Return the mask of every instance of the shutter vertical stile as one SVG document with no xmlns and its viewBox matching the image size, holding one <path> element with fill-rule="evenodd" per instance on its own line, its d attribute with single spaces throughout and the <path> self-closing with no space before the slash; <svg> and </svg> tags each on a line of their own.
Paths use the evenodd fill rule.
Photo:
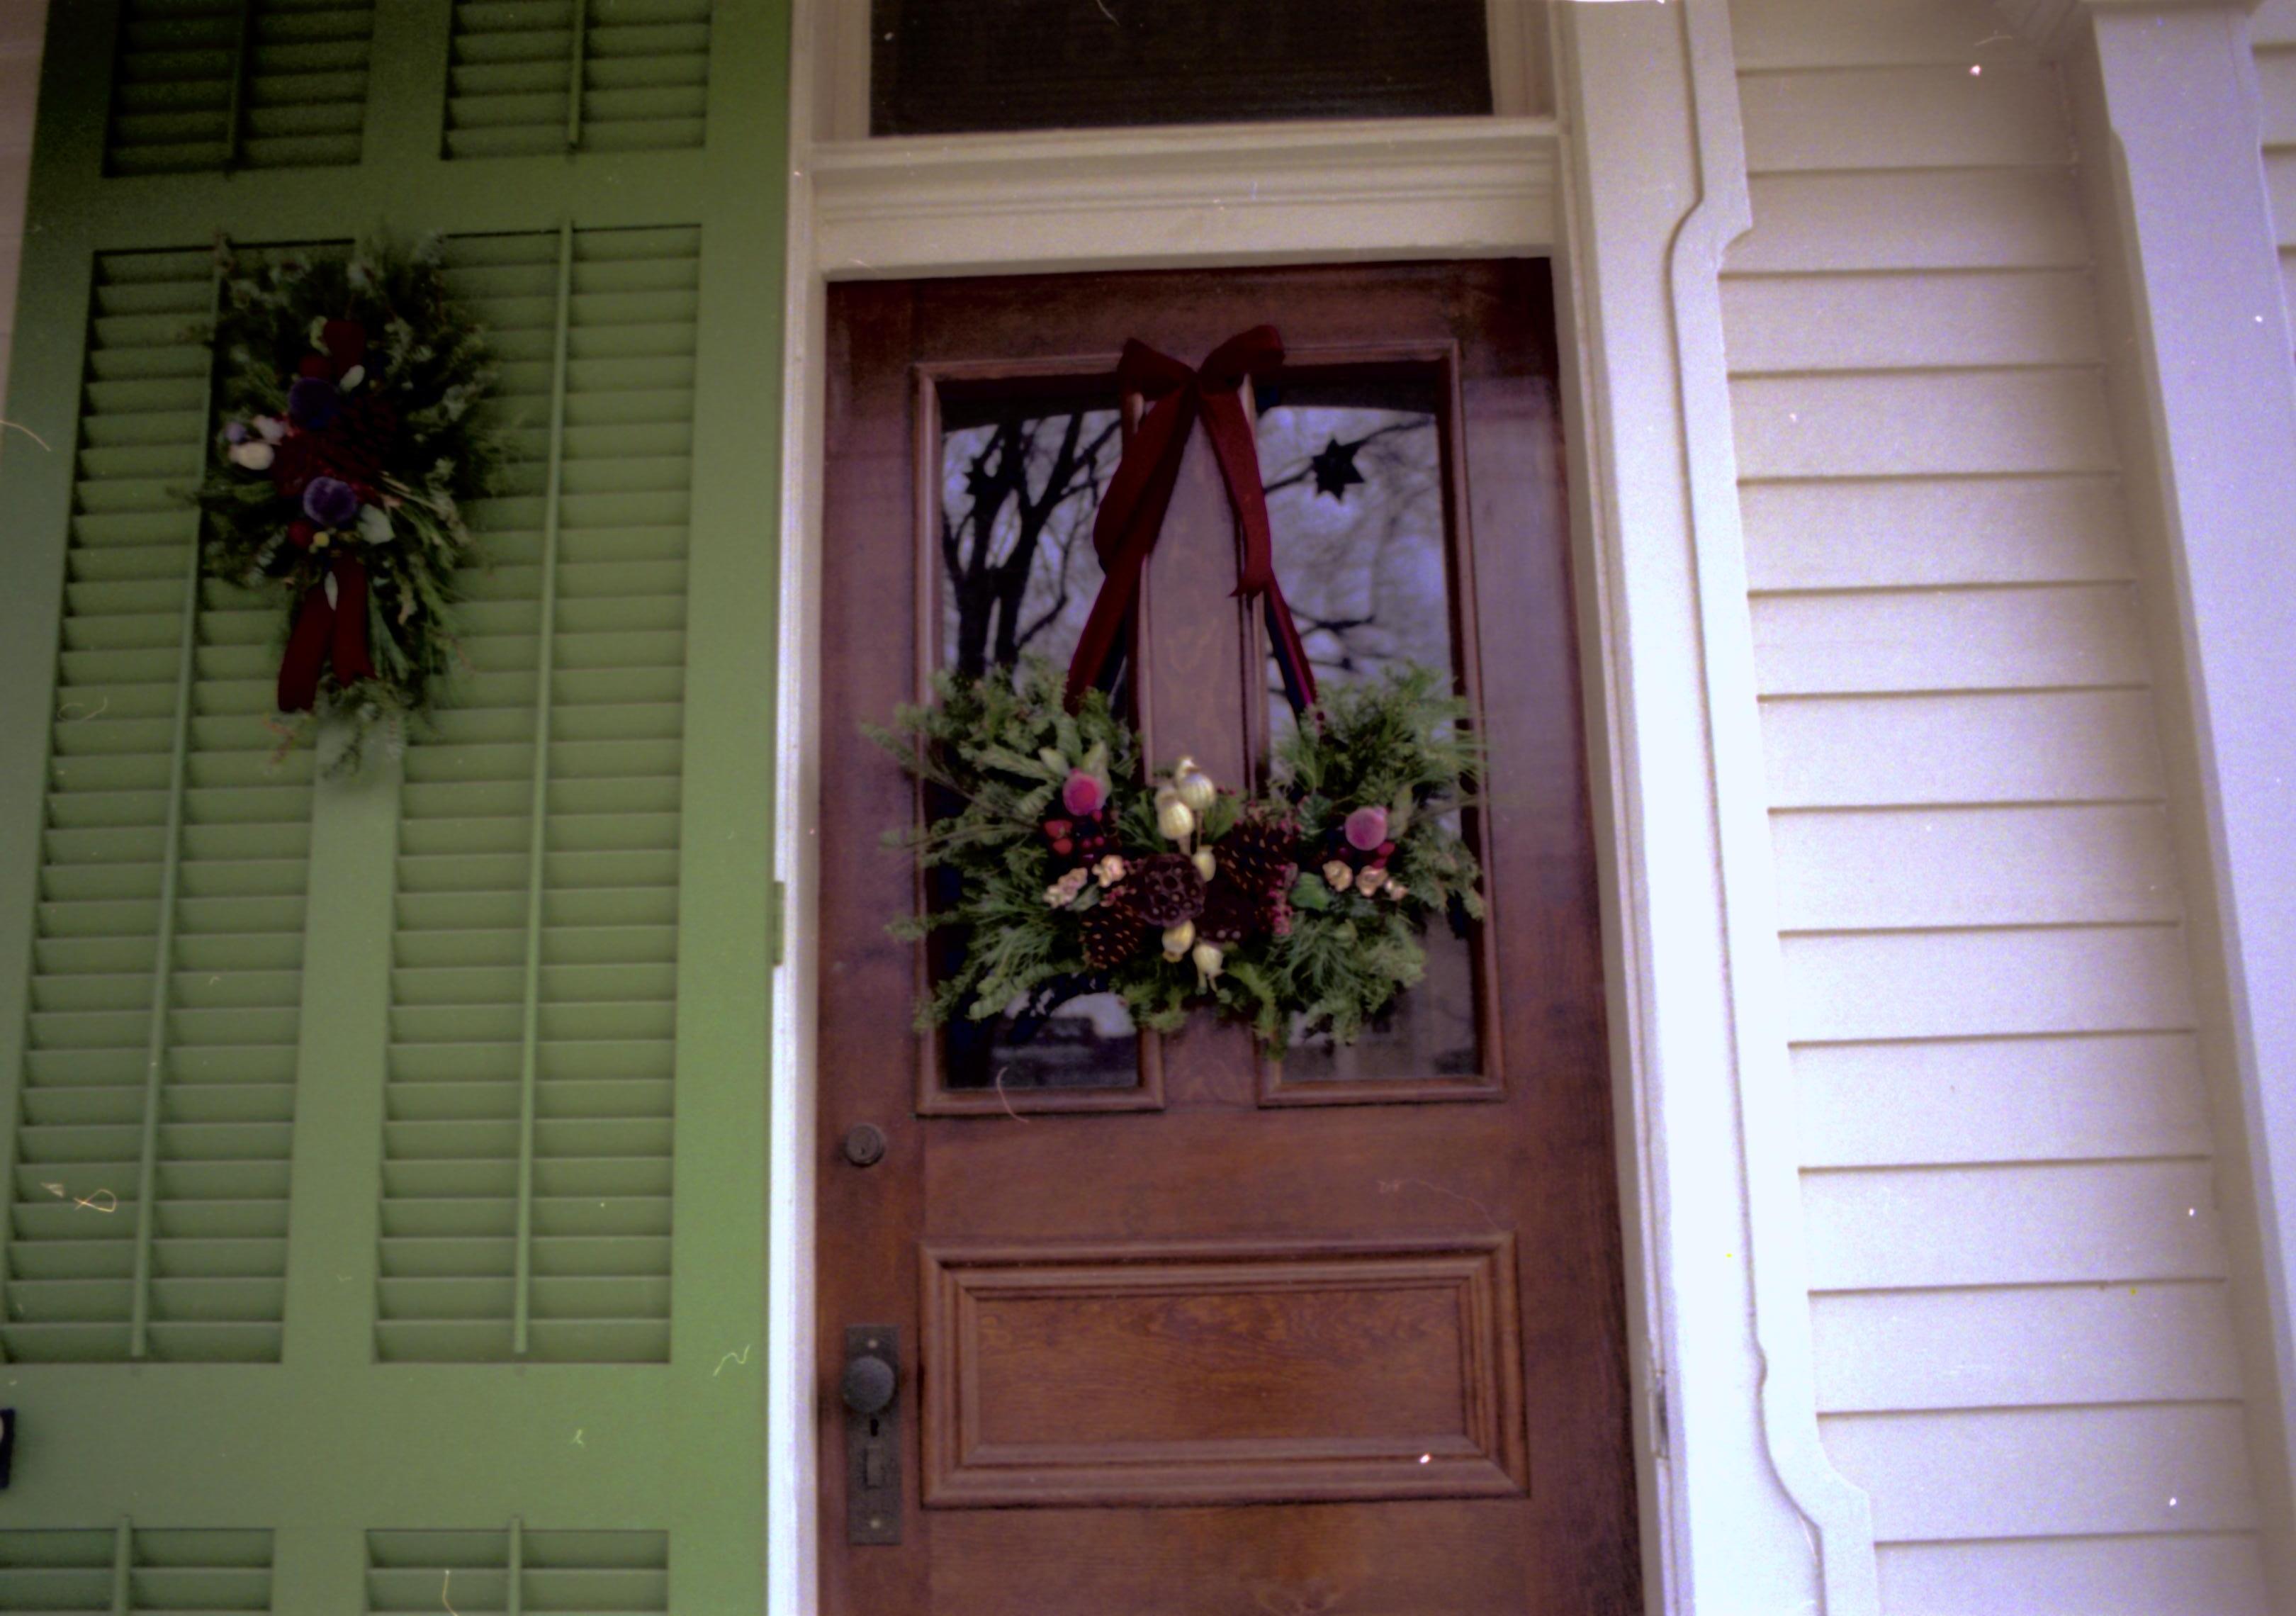
<svg viewBox="0 0 2296 1616">
<path fill-rule="evenodd" d="M 128 1357 L 142 1359 L 149 1351 L 150 1293 L 160 1117 L 167 1061 L 177 901 L 181 870 L 184 808 L 191 738 L 201 588 L 202 541 L 196 535 L 189 548 L 181 617 L 158 911 L 135 1208 L 135 1222 Z M 216 376 L 211 360 L 207 377 L 199 439 L 203 449 L 210 435 Z M 219 315 L 223 275 L 219 265 L 211 278 L 209 320 Z"/>
<path fill-rule="evenodd" d="M 133 1606 L 132 1565 L 133 1562 L 133 1530 L 131 1517 L 121 1515 L 114 1530 L 112 1550 L 112 1587 L 111 1605 L 111 1616 L 130 1616 Z"/>
<path fill-rule="evenodd" d="M 557 575 L 573 274 L 573 234 L 570 222 L 562 226 L 559 240 L 545 488 L 544 496 L 534 750 L 529 800 L 536 806 L 529 821 L 526 932 L 520 1063 L 520 1136 L 512 1333 L 512 1353 L 522 1358 L 529 1351 L 534 1224 L 533 1214 L 537 1060 L 545 865 L 547 849 L 550 736 L 552 721 Z"/>
<path fill-rule="evenodd" d="M 307 754 L 275 765 L 261 718 L 271 707 L 265 671 L 275 609 L 262 596 L 200 578 L 199 515 L 181 499 L 203 468 L 213 388 L 209 351 L 185 329 L 213 308 L 214 258 L 202 251 L 104 255 L 93 290 L 34 947 L 31 1013 L 15 1132 L 4 1341 L 17 1360 L 275 1359 L 280 1349 L 287 1179 L 310 799 Z"/>
<path fill-rule="evenodd" d="M 668 1611 L 668 1533 L 657 1530 L 533 1530 L 514 1515 L 505 1530 L 372 1530 L 367 1533 L 368 1571 L 365 1608 L 371 1616 L 452 1609 L 473 1615 L 480 1612 L 521 1616 L 526 1612 L 613 1612 L 615 1616 L 639 1616 Z"/>
<path fill-rule="evenodd" d="M 139 1528 L 125 1514 L 111 1528 L 0 1530 L 0 1612 L 104 1612 L 111 1616 L 225 1616 L 228 1613 L 272 1610 L 273 1533 L 263 1530 L 197 1530 Z"/>
<path fill-rule="evenodd" d="M 361 158 L 374 7 L 372 0 L 128 0 L 123 10 L 107 156 L 108 170 L 118 175 L 356 164 Z"/>
<path fill-rule="evenodd" d="M 712 14 L 711 0 L 455 0 L 447 155 L 456 159 L 558 152 L 688 149 L 702 144 Z"/>
<path fill-rule="evenodd" d="M 472 585 L 463 648 L 472 668 L 461 699 L 409 752 L 400 852 L 377 1351 L 386 1360 L 659 1361 L 666 1357 L 685 530 L 693 345 L 693 231 L 571 231 L 461 240 L 450 245 L 450 274 L 494 334 L 502 362 L 497 404 L 525 450 L 511 488 L 472 512 L 495 565 Z"/>
</svg>

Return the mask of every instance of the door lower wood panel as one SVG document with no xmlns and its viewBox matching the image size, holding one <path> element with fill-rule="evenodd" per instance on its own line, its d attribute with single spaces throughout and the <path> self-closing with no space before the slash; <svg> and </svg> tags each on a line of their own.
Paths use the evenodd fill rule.
<svg viewBox="0 0 2296 1616">
<path fill-rule="evenodd" d="M 1250 1244 L 1224 1247 L 934 1250 L 924 1257 L 924 1501 L 927 1506 L 1225 1503 L 1514 1495 L 1523 1488 L 1513 1239 L 1500 1235 L 1412 1248 Z"/>
</svg>

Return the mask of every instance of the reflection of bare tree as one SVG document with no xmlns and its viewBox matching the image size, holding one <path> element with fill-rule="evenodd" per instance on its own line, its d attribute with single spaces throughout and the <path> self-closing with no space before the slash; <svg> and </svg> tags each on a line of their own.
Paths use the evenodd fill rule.
<svg viewBox="0 0 2296 1616">
<path fill-rule="evenodd" d="M 991 666 L 1011 666 L 1026 648 L 1068 619 L 1098 578 L 1083 578 L 1090 527 L 1103 481 L 1102 457 L 1119 429 L 1113 410 L 1078 410 L 1063 415 L 1013 415 L 980 426 L 952 431 L 944 444 L 941 546 L 950 660 L 961 674 L 978 675 Z"/>
<path fill-rule="evenodd" d="M 1435 417 L 1423 411 L 1287 405 L 1268 409 L 1259 422 L 1261 459 L 1276 536 L 1276 565 L 1290 604 L 1319 677 L 1346 679 L 1374 676 L 1398 660 L 1449 664 L 1448 585 Z M 1332 474 L 1344 464 L 1345 480 Z"/>
</svg>

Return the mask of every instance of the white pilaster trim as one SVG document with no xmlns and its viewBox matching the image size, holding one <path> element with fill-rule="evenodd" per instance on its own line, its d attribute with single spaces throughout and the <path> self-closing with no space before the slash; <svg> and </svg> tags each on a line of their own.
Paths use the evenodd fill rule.
<svg viewBox="0 0 2296 1616">
<path fill-rule="evenodd" d="M 2296 728 L 2286 717 L 2296 656 L 2287 623 L 2296 592 L 2296 373 L 2266 177 L 2247 0 L 2064 0 L 2060 50 L 2088 167 L 2084 174 L 2134 525 L 2144 539 L 2146 604 L 2163 676 L 2160 697 L 2190 919 L 2188 933 L 2216 1134 L 2218 1193 L 2231 1254 L 2262 1540 L 2278 1609 L 2296 1598 L 2296 841 L 2287 806 L 2296 778 Z"/>
<path fill-rule="evenodd" d="M 2110 10 L 2156 12 L 2181 9 L 2222 9 L 2234 6 L 2252 12 L 2262 0 L 1995 0 L 1996 10 L 2014 30 L 2048 54 L 2058 55 L 2080 35 L 2091 12 Z"/>
<path fill-rule="evenodd" d="M 1718 279 L 1726 249 L 1753 224 L 1727 0 L 1685 0 L 1684 5 L 1701 194 L 1668 253 L 1698 579 L 1747 1210 L 1755 1334 L 1762 1356 L 1761 1417 L 1769 1456 L 1787 1493 L 1817 1537 L 1825 1616 L 1879 1616 L 1880 1596 L 1870 1499 L 1833 1466 L 1820 1440 L 1793 1081 L 1767 786 Z"/>
</svg>

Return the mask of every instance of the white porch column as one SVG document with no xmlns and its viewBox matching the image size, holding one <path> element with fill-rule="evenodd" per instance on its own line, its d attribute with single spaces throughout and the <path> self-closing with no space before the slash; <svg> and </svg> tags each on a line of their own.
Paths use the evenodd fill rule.
<svg viewBox="0 0 2296 1616">
<path fill-rule="evenodd" d="M 1641 1131 L 1648 1172 L 1628 1211 L 1630 1249 L 1650 1274 L 1648 1317 L 1635 1317 L 1660 1382 L 1645 1479 L 1645 1551 L 1669 1610 L 1714 1616 L 1802 1612 L 1870 1616 L 1879 1608 L 1870 1512 L 1865 1496 L 1832 1468 L 1817 1439 L 1809 1313 L 1766 790 L 1718 277 L 1725 249 L 1751 222 L 1726 0 L 1677 0 L 1677 4 L 1557 4 L 1557 85 L 1567 168 L 1566 388 L 1591 473 L 1580 498 L 1582 620 L 1610 626 L 1589 650 L 1587 682 L 1609 723 L 1597 788 L 1608 792 L 1605 891 L 1620 895 L 1606 923 L 1622 999 L 1611 1010 L 1621 1070 L 1644 1073 L 1643 1093 L 1618 1113 Z"/>
<path fill-rule="evenodd" d="M 2100 306 L 2116 349 L 2112 379 L 2135 525 L 2150 537 L 2148 611 L 2159 652 L 2180 677 L 2161 693 L 2173 794 L 2186 854 L 2192 943 L 2219 1144 L 2219 1194 L 2235 1261 L 2235 1311 L 2241 1324 L 2265 1546 L 2281 1609 L 2296 1601 L 2296 1522 L 2289 1480 L 2296 1432 L 2296 394 L 2261 147 L 2248 0 L 2018 0 L 2003 9 L 2063 60 L 2084 158 L 2084 183 L 2099 256 Z"/>
</svg>

